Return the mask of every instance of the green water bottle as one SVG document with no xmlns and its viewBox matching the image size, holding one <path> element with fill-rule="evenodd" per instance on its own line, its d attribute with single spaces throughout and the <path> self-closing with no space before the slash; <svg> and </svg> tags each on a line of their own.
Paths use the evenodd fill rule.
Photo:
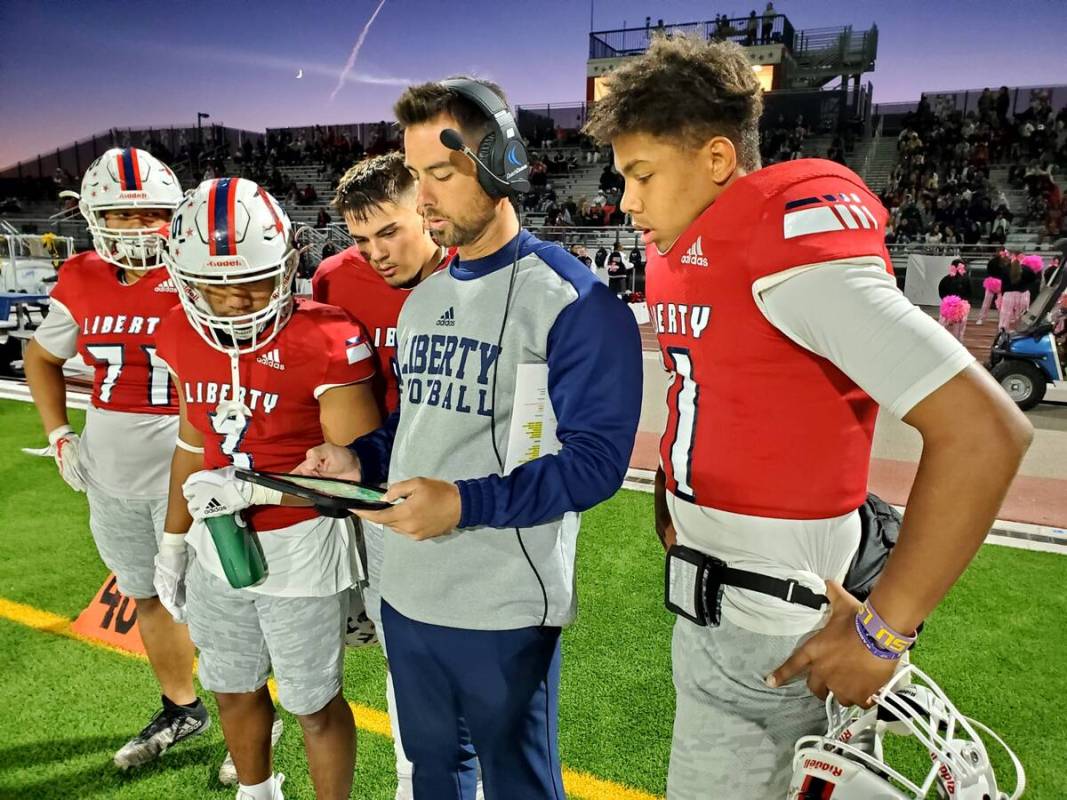
<svg viewBox="0 0 1067 800">
<path fill-rule="evenodd" d="M 258 539 L 250 525 L 245 522 L 240 513 L 208 518 L 204 520 L 210 532 L 224 571 L 231 586 L 235 588 L 245 588 L 256 585 L 267 576 L 267 566 Z"/>
</svg>

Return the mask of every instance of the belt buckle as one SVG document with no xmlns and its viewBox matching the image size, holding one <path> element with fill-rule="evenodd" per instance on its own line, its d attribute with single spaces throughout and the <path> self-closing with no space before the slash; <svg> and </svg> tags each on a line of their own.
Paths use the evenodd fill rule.
<svg viewBox="0 0 1067 800">
<path fill-rule="evenodd" d="M 794 579 L 791 578 L 786 581 L 787 585 L 787 589 L 784 598 L 783 598 L 785 602 L 793 602 L 792 599 L 794 589 L 800 584 Z"/>
</svg>

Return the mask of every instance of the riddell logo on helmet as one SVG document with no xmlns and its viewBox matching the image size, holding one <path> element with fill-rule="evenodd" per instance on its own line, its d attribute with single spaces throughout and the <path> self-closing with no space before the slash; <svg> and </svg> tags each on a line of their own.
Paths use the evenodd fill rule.
<svg viewBox="0 0 1067 800">
<path fill-rule="evenodd" d="M 238 259 L 208 259 L 207 265 L 213 267 L 237 267 L 244 266 L 243 262 Z"/>
<path fill-rule="evenodd" d="M 148 199 L 148 195 L 147 192 L 139 191 L 125 191 L 119 193 L 118 198 L 121 199 L 137 200 Z"/>
<path fill-rule="evenodd" d="M 950 797 L 955 796 L 957 791 L 957 785 L 954 776 L 943 762 L 938 762 L 938 767 L 937 771 L 944 790 Z M 937 761 L 938 757 L 936 753 L 930 753 L 931 760 Z"/>
<path fill-rule="evenodd" d="M 841 768 L 824 761 L 810 758 L 804 760 L 803 768 L 806 770 L 816 770 L 825 772 L 837 777 L 842 777 L 843 771 Z"/>
</svg>

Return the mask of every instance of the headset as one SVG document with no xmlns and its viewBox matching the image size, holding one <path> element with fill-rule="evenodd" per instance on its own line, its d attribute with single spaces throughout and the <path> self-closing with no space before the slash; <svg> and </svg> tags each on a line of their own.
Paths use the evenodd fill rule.
<svg viewBox="0 0 1067 800">
<path fill-rule="evenodd" d="M 530 192 L 528 153 L 513 116 L 504 101 L 493 91 L 484 85 L 470 79 L 449 79 L 439 82 L 449 91 L 472 102 L 488 119 L 491 130 L 480 140 L 477 153 L 467 146 L 459 132 L 450 128 L 442 131 L 439 138 L 442 144 L 450 150 L 465 153 L 476 165 L 479 184 L 489 197 L 495 200 L 506 198 L 511 201 L 518 217 L 520 233 L 517 237 L 505 304 L 497 345 L 497 356 L 494 360 L 491 393 L 493 412 L 491 418 L 491 436 L 494 453 L 502 474 L 504 463 L 497 440 L 495 419 L 497 374 L 504 334 L 511 304 L 520 252 L 522 221 L 521 204 L 517 202 L 519 195 Z M 543 627 L 547 620 L 548 605 L 547 590 L 525 546 L 521 529 L 516 527 L 514 531 L 521 550 L 540 587 L 543 599 L 543 615 L 539 627 Z"/>
<path fill-rule="evenodd" d="M 470 79 L 448 79 L 439 83 L 449 91 L 470 101 L 483 113 L 489 122 L 491 128 L 481 140 L 476 153 L 465 144 L 460 133 L 453 129 L 446 129 L 440 133 L 440 141 L 446 148 L 467 154 L 477 164 L 479 184 L 492 199 L 511 198 L 530 191 L 529 173 L 530 169 L 528 154 L 514 118 L 508 107 L 496 93 L 484 85 Z"/>
</svg>

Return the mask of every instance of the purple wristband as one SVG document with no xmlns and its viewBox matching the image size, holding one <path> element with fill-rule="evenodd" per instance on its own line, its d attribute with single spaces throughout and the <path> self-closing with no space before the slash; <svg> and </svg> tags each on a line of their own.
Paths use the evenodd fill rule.
<svg viewBox="0 0 1067 800">
<path fill-rule="evenodd" d="M 907 636 L 902 635 L 890 627 L 880 616 L 869 603 L 864 603 L 862 610 L 857 613 L 855 619 L 856 628 L 862 642 L 873 655 L 888 660 L 898 660 L 916 640 L 916 635 Z"/>
</svg>

